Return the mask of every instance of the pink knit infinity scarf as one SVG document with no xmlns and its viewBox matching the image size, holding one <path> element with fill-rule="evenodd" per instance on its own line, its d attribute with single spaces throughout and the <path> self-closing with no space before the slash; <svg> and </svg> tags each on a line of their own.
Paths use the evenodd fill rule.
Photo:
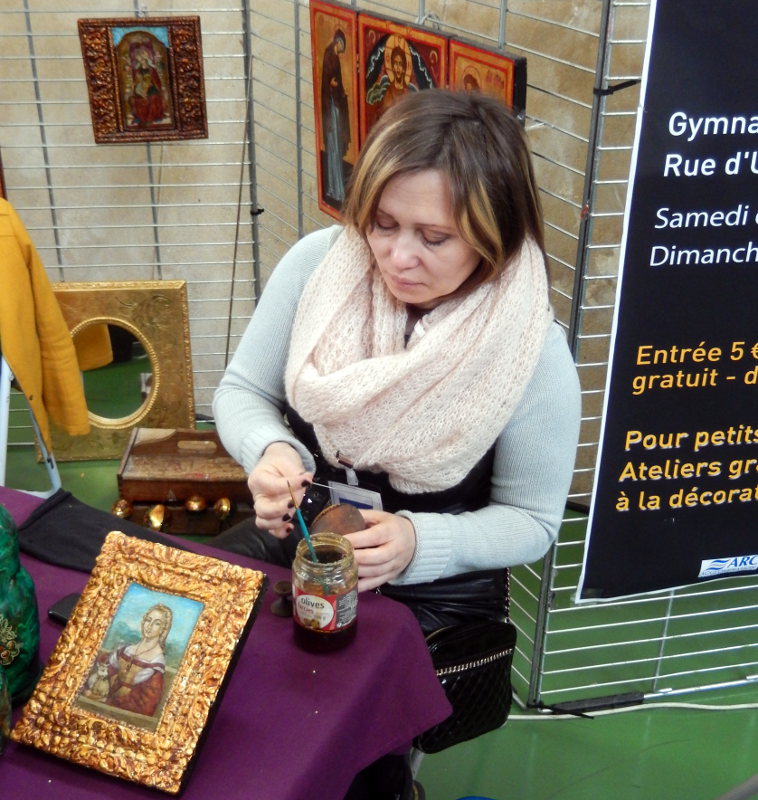
<svg viewBox="0 0 758 800">
<path fill-rule="evenodd" d="M 537 363 L 552 316 L 542 254 L 534 241 L 527 241 L 518 256 L 499 278 L 481 285 L 467 295 L 444 302 L 421 318 L 405 346 L 406 306 L 395 299 L 372 264 L 370 248 L 356 232 L 346 228 L 309 279 L 302 295 L 294 323 L 285 378 L 288 401 L 306 421 L 312 423 L 325 457 L 336 466 L 337 451 L 358 469 L 387 472 L 394 488 L 407 493 L 438 491 L 457 485 L 495 441 L 514 412 Z"/>
</svg>

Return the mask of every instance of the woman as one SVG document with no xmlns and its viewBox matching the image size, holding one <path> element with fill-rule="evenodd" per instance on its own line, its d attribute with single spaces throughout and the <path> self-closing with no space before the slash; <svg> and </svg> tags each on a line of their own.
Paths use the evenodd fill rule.
<svg viewBox="0 0 758 800">
<path fill-rule="evenodd" d="M 147 610 L 143 616 L 141 623 L 142 638 L 138 643 L 119 647 L 111 653 L 107 663 L 110 676 L 110 689 L 106 702 L 113 706 L 140 714 L 150 716 L 154 715 L 163 696 L 165 668 L 165 646 L 172 622 L 172 610 L 163 604 L 156 604 Z"/>
<path fill-rule="evenodd" d="M 248 471 L 257 527 L 239 527 L 217 537 L 218 546 L 288 564 L 297 545 L 289 487 L 296 489 L 303 508 L 333 479 L 381 498 L 381 509 L 361 510 L 366 528 L 351 535 L 359 571 L 359 590 L 378 590 L 410 605 L 425 631 L 474 618 L 503 618 L 505 568 L 541 558 L 557 535 L 571 478 L 579 427 L 579 387 L 573 360 L 550 307 L 541 211 L 524 130 L 504 105 L 482 94 L 433 89 L 407 95 L 393 105 L 373 128 L 353 171 L 343 212 L 345 225 L 307 235 L 287 253 L 274 271 L 214 398 L 215 419 L 224 444 Z"/>
</svg>

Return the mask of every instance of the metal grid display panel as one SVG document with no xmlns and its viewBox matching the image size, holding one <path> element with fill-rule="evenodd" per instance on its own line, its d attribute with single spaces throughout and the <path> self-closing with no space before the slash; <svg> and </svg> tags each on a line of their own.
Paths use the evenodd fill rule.
<svg viewBox="0 0 758 800">
<path fill-rule="evenodd" d="M 544 629 L 533 650 L 519 663 L 519 677 L 527 704 L 541 707 L 570 702 L 613 706 L 619 696 L 636 695 L 634 702 L 672 697 L 681 694 L 748 684 L 758 678 L 758 644 L 756 616 L 758 589 L 755 579 L 725 580 L 612 602 L 577 606 L 573 601 L 581 566 L 586 517 L 578 515 L 564 523 L 560 542 L 543 565 L 546 577 L 543 583 L 540 572 L 529 567 L 519 568 L 519 592 L 529 588 L 531 604 L 516 603 L 528 627 L 535 623 Z M 543 596 L 544 614 L 531 618 L 535 597 Z"/>
</svg>

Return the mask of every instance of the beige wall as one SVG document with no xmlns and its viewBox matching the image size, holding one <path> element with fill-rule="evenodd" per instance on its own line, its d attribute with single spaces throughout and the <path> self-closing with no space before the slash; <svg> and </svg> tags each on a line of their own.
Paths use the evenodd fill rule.
<svg viewBox="0 0 758 800">
<path fill-rule="evenodd" d="M 166 143 L 95 145 L 76 21 L 95 12 L 78 2 L 42 0 L 4 0 L 0 13 L 0 143 L 8 194 L 33 236 L 53 280 L 183 279 L 188 280 L 196 402 L 199 412 L 208 414 L 211 395 L 250 313 L 257 293 L 256 267 L 264 280 L 280 256 L 303 233 L 333 222 L 317 208 L 313 104 L 308 4 L 291 0 L 254 0 L 250 5 L 252 169 L 248 161 L 243 12 L 235 3 L 203 0 L 191 12 L 165 0 L 140 5 L 152 16 L 200 15 L 209 131 L 208 139 Z M 649 8 L 646 0 L 612 0 L 605 30 L 601 0 L 398 0 L 355 3 L 358 9 L 413 23 L 425 12 L 425 25 L 497 50 L 503 31 L 507 49 L 528 59 L 527 119 L 546 216 L 556 313 L 567 326 L 576 317 L 576 352 L 585 391 L 585 418 L 573 497 L 586 500 L 591 485 L 602 402 L 622 219 L 638 95 L 638 86 L 598 99 L 592 90 L 640 76 Z M 134 4 L 99 0 L 97 17 L 133 16 Z M 250 213 L 261 207 L 255 243 Z M 586 185 L 588 167 L 595 172 L 591 186 Z M 594 137 L 599 147 L 589 152 Z"/>
</svg>

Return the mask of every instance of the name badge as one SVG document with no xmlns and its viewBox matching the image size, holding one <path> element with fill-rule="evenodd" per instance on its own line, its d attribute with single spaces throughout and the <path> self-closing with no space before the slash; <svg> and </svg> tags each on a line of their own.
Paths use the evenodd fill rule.
<svg viewBox="0 0 758 800">
<path fill-rule="evenodd" d="M 332 504 L 347 503 L 360 508 L 383 510 L 381 494 L 375 491 L 335 481 L 329 481 L 330 497 Z"/>
</svg>

